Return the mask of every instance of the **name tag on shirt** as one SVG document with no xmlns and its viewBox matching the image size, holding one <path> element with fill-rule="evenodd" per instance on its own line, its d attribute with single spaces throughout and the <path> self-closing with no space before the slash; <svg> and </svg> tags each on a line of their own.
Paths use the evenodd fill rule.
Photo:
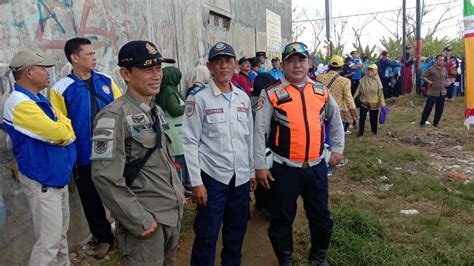
<svg viewBox="0 0 474 266">
<path fill-rule="evenodd" d="M 224 112 L 223 108 L 214 108 L 212 109 L 206 109 L 205 111 L 206 115 L 214 114 L 219 113 L 224 113 Z"/>
</svg>

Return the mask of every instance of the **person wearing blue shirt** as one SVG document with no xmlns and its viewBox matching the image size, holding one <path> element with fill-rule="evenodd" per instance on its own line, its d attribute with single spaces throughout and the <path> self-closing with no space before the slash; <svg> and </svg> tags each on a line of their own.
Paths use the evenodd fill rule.
<svg viewBox="0 0 474 266">
<path fill-rule="evenodd" d="M 364 64 L 362 62 L 359 58 L 359 55 L 357 51 L 352 51 L 350 54 L 352 58 L 351 64 L 351 68 L 354 73 L 355 74 L 351 76 L 351 94 L 354 95 L 357 88 L 359 84 L 359 82 L 362 76 L 362 69 L 364 68 Z"/>
<path fill-rule="evenodd" d="M 266 58 L 267 60 L 266 52 L 264 51 L 257 51 L 256 54 L 256 58 L 258 58 L 260 62 L 261 65 L 257 71 L 259 72 L 257 73 L 262 73 L 267 72 L 267 65 Z"/>
<path fill-rule="evenodd" d="M 389 56 L 388 51 L 382 51 L 379 57 L 378 66 L 379 67 L 378 72 L 381 82 L 383 86 L 384 97 L 387 99 L 387 98 L 391 98 L 393 93 L 393 89 L 390 85 L 390 80 L 393 75 L 393 72 L 395 68 L 400 67 L 400 66 L 399 62 L 389 59 Z"/>
<path fill-rule="evenodd" d="M 273 57 L 271 61 L 272 65 L 273 68 L 269 71 L 269 74 L 273 76 L 276 80 L 279 80 L 283 74 L 283 69 L 282 71 L 281 66 L 280 59 L 277 57 Z"/>
<path fill-rule="evenodd" d="M 250 60 L 251 64 L 251 69 L 248 74 L 248 78 L 249 78 L 251 82 L 251 86 L 253 87 L 254 82 L 259 73 L 259 70 L 261 66 L 262 65 L 260 59 L 257 57 L 255 57 Z"/>
<path fill-rule="evenodd" d="M 56 108 L 52 106 L 48 99 L 38 92 L 49 86 L 49 74 L 46 68 L 54 66 L 53 62 L 29 51 L 20 51 L 13 56 L 10 66 L 15 82 L 14 90 L 5 104 L 3 119 L 3 125 L 12 141 L 14 154 L 16 159 L 19 171 L 19 178 L 31 208 L 35 242 L 31 253 L 29 265 L 70 265 L 67 237 L 69 222 L 69 203 L 68 184 L 71 179 L 73 166 L 76 160 L 75 145 L 72 144 L 76 137 L 70 120 Z"/>
</svg>

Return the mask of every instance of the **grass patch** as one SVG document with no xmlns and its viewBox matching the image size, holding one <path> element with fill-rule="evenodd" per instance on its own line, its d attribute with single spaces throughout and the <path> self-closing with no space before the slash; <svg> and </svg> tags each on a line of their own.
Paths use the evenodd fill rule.
<svg viewBox="0 0 474 266">
<path fill-rule="evenodd" d="M 447 102 L 440 129 L 430 127 L 420 128 L 418 124 L 425 99 L 418 96 L 404 96 L 387 102 L 391 109 L 387 123 L 380 127 L 378 136 L 374 138 L 359 138 L 352 134 L 346 138 L 345 156 L 351 160 L 346 168 L 336 170 L 335 175 L 331 178 L 332 186 L 337 188 L 330 198 L 331 211 L 335 226 L 329 252 L 329 260 L 332 265 L 474 265 L 474 182 L 466 185 L 458 181 L 450 181 L 437 166 L 448 164 L 431 155 L 443 155 L 444 151 L 454 151 L 453 145 L 462 145 L 462 153 L 452 153 L 456 158 L 464 159 L 473 157 L 474 145 L 472 130 L 466 134 L 463 124 L 464 105 L 460 97 L 452 102 Z M 298 265 L 309 265 L 306 258 L 311 245 L 307 223 L 295 229 L 296 257 Z M 419 142 L 399 141 L 417 137 L 424 138 L 427 136 L 436 141 L 434 145 Z M 419 211 L 419 215 L 407 216 L 400 214 L 400 210 L 413 208 Z M 394 185 L 385 191 L 380 188 L 387 184 Z"/>
</svg>

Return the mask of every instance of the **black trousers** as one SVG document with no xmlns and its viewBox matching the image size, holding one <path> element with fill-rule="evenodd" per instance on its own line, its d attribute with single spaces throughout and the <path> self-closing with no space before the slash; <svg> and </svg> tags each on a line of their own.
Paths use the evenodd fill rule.
<svg viewBox="0 0 474 266">
<path fill-rule="evenodd" d="M 255 199 L 256 203 L 257 209 L 263 210 L 267 210 L 270 208 L 271 200 L 270 195 L 270 191 L 262 186 L 263 185 L 258 184 L 256 189 L 254 192 Z"/>
<path fill-rule="evenodd" d="M 270 209 L 271 219 L 268 234 L 272 244 L 275 253 L 280 262 L 292 260 L 293 244 L 292 229 L 297 210 L 297 198 L 301 195 L 303 199 L 304 208 L 308 219 L 312 245 L 310 253 L 315 254 L 328 249 L 333 225 L 328 207 L 328 187 L 327 168 L 324 160 L 320 163 L 312 167 L 304 168 L 295 168 L 274 162 L 271 172 L 276 181 L 270 182 L 270 190 L 272 201 Z"/>
<path fill-rule="evenodd" d="M 351 92 L 352 96 L 354 95 L 356 91 L 359 84 L 360 80 L 352 80 L 351 78 Z"/>
<path fill-rule="evenodd" d="M 111 226 L 106 216 L 106 212 L 101 199 L 91 179 L 91 164 L 86 166 L 77 166 L 77 171 L 75 181 L 82 204 L 84 213 L 92 235 L 96 238 L 98 243 L 107 243 L 112 244 L 115 240 L 114 236 L 111 231 Z"/>
<path fill-rule="evenodd" d="M 392 94 L 392 87 L 390 85 L 390 78 L 384 77 L 380 77 L 382 85 L 383 85 L 383 89 L 384 97 L 385 99 L 390 98 L 391 98 Z"/>
<path fill-rule="evenodd" d="M 361 80 L 351 80 L 351 94 L 353 97 L 359 85 L 360 81 Z M 356 107 L 359 108 L 361 103 L 360 102 L 360 97 L 356 97 L 354 100 Z"/>
<path fill-rule="evenodd" d="M 359 133 L 357 134 L 361 137 L 364 133 L 365 121 L 367 116 L 367 112 L 369 112 L 370 120 L 371 130 L 373 134 L 377 134 L 378 118 L 379 110 L 370 110 L 362 106 L 361 105 L 360 110 Z"/>
<path fill-rule="evenodd" d="M 434 118 L 433 125 L 436 126 L 438 125 L 444 110 L 445 98 L 447 97 L 443 96 L 427 96 L 425 105 L 423 111 L 420 123 L 420 125 L 424 125 L 425 123 L 428 119 L 430 115 L 434 105 L 436 105 Z"/>
</svg>

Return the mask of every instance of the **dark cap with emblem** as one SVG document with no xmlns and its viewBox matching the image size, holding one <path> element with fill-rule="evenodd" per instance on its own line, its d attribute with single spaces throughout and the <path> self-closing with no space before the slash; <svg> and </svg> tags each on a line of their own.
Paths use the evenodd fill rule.
<svg viewBox="0 0 474 266">
<path fill-rule="evenodd" d="M 240 58 L 238 62 L 239 65 L 245 62 L 246 61 L 248 61 L 250 63 L 252 59 L 253 58 L 249 58 L 245 56 L 244 56 Z"/>
<path fill-rule="evenodd" d="M 445 47 L 444 49 L 443 47 L 443 52 L 446 51 L 452 51 L 450 47 Z"/>
<path fill-rule="evenodd" d="M 262 56 L 266 58 L 268 58 L 266 56 L 266 52 L 264 51 L 257 51 L 256 53 L 256 57 L 258 57 Z"/>
<path fill-rule="evenodd" d="M 208 60 L 210 61 L 215 58 L 221 56 L 236 57 L 233 47 L 226 43 L 222 42 L 218 42 L 213 46 L 212 46 L 209 52 L 208 56 Z"/>
<path fill-rule="evenodd" d="M 158 64 L 165 63 L 175 63 L 175 59 L 163 58 L 162 56 L 156 47 L 152 42 L 146 41 L 138 40 L 136 41 L 131 41 L 122 46 L 119 52 L 118 57 L 118 65 L 121 67 L 135 67 L 144 68 L 153 66 Z"/>
</svg>

